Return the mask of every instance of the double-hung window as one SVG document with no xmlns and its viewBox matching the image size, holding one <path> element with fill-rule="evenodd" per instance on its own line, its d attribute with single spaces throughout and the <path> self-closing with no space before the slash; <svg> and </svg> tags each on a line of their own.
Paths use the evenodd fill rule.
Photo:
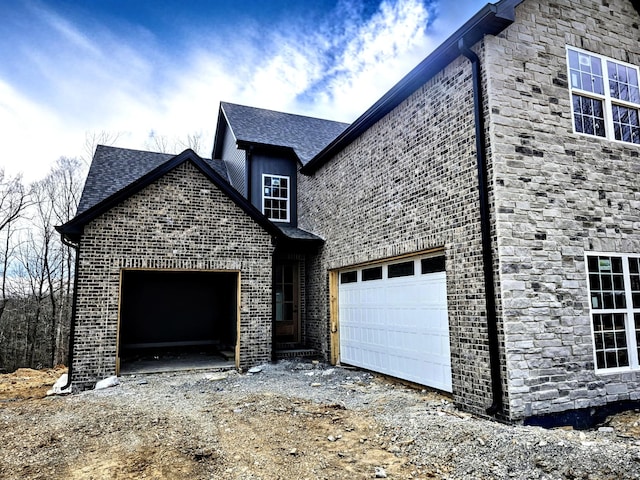
<svg viewBox="0 0 640 480">
<path fill-rule="evenodd" d="M 262 174 L 262 213 L 271 220 L 279 222 L 289 222 L 290 200 L 290 179 L 286 176 Z"/>
<path fill-rule="evenodd" d="M 639 362 L 640 334 L 640 255 L 616 254 L 590 254 L 586 256 L 589 282 L 590 308 L 596 371 L 621 371 L 640 368 Z"/>
<path fill-rule="evenodd" d="M 567 57 L 575 132 L 633 143 L 640 144 L 640 92 L 638 67 L 572 47 L 567 47 Z"/>
</svg>

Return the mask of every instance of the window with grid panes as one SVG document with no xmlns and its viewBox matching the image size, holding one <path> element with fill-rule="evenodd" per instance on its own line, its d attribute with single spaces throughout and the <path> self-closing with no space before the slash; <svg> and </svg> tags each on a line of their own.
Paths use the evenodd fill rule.
<svg viewBox="0 0 640 480">
<path fill-rule="evenodd" d="M 290 182 L 289 177 L 283 176 L 263 174 L 262 179 L 263 182 L 262 209 L 263 214 L 272 221 L 289 222 L 289 217 Z"/>
<path fill-rule="evenodd" d="M 640 323 L 640 256 L 624 254 L 599 254 L 587 256 L 587 266 L 589 281 L 589 294 L 596 370 L 639 369 Z"/>
<path fill-rule="evenodd" d="M 574 127 L 575 132 L 633 143 L 640 144 L 640 92 L 638 67 L 572 47 L 567 47 L 567 59 L 569 74 L 569 84 L 571 92 Z"/>
</svg>

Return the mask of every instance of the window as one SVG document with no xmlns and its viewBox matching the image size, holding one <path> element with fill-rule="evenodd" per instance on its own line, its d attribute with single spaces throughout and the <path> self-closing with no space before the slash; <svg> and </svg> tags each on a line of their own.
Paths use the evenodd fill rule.
<svg viewBox="0 0 640 480">
<path fill-rule="evenodd" d="M 340 283 L 343 284 L 352 283 L 356 283 L 357 281 L 357 271 L 351 271 L 349 272 L 345 272 L 341 273 L 340 278 Z"/>
<path fill-rule="evenodd" d="M 362 281 L 368 281 L 382 279 L 382 267 L 380 266 L 376 266 L 378 267 L 374 267 L 363 269 L 362 272 Z"/>
<path fill-rule="evenodd" d="M 263 184 L 263 206 L 262 211 L 264 215 L 271 220 L 282 222 L 289 222 L 289 216 L 290 182 L 289 177 L 283 176 L 262 174 Z"/>
<path fill-rule="evenodd" d="M 569 82 L 572 99 L 572 107 L 575 132 L 633 143 L 640 144 L 640 92 L 638 67 L 567 46 L 567 55 L 569 74 Z"/>
<path fill-rule="evenodd" d="M 640 256 L 612 254 L 587 255 L 587 265 L 589 284 L 589 292 L 596 370 L 625 369 L 640 369 L 639 361 L 640 331 Z"/>
<path fill-rule="evenodd" d="M 421 273 L 424 274 L 439 272 L 445 272 L 445 256 L 440 256 L 438 257 L 433 257 L 425 258 L 421 260 Z"/>
<path fill-rule="evenodd" d="M 410 261 L 406 262 L 393 264 L 388 266 L 388 270 L 387 272 L 388 278 L 394 278 L 406 276 L 410 276 L 414 275 L 414 261 Z"/>
</svg>

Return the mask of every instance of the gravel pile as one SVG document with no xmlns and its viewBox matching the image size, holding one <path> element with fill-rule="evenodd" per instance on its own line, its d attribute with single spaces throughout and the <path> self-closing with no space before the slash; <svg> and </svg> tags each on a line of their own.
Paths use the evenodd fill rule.
<svg viewBox="0 0 640 480">
<path fill-rule="evenodd" d="M 140 478 L 250 480 L 351 480 L 375 478 L 415 479 L 640 479 L 640 413 L 634 412 L 616 416 L 599 428 L 589 431 L 503 425 L 458 411 L 447 397 L 431 391 L 414 389 L 379 375 L 307 361 L 283 361 L 251 369 L 249 373 L 199 371 L 121 377 L 119 386 L 69 396 L 38 398 L 5 392 L 0 405 L 0 479 L 100 479 L 135 480 Z M 18 377 L 8 382 L 18 393 Z"/>
<path fill-rule="evenodd" d="M 129 388 L 146 387 L 147 394 L 160 395 L 163 389 L 169 388 L 185 393 L 176 405 L 175 395 L 170 397 L 175 408 L 189 408 L 194 395 L 214 392 L 223 397 L 238 397 L 267 394 L 308 401 L 321 405 L 331 405 L 372 416 L 382 427 L 383 446 L 388 452 L 404 457 L 415 467 L 423 467 L 435 477 L 447 479 L 631 479 L 640 478 L 640 438 L 623 434 L 611 427 L 602 427 L 587 431 L 506 425 L 478 418 L 458 410 L 447 397 L 430 391 L 415 389 L 381 376 L 357 370 L 330 366 L 316 362 L 282 361 L 276 364 L 263 365 L 246 374 L 228 373 L 196 373 L 124 378 L 122 386 L 104 393 L 108 395 L 121 395 Z"/>
</svg>

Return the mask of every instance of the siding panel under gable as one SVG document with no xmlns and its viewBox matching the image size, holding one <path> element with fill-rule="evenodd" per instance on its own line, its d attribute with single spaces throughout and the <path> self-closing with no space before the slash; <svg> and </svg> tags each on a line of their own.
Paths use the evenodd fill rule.
<svg viewBox="0 0 640 480">
<path fill-rule="evenodd" d="M 246 152 L 237 148 L 236 141 L 230 128 L 226 127 L 222 150 L 222 159 L 226 165 L 231 185 L 244 196 L 247 197 L 246 164 Z"/>
</svg>

